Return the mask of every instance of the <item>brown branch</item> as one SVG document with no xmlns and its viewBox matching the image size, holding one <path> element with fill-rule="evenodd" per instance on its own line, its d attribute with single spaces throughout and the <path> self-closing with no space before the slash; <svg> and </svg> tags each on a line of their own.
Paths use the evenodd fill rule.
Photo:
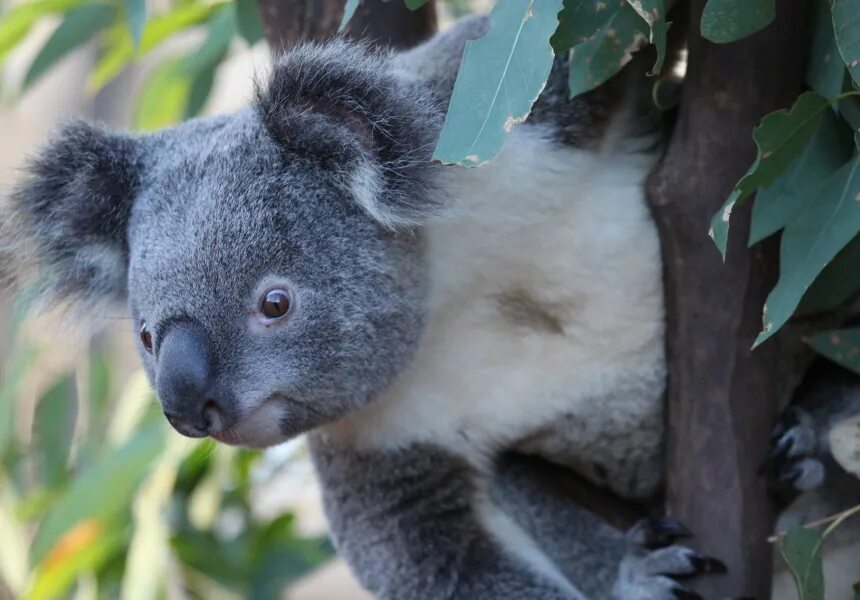
<svg viewBox="0 0 860 600">
<path fill-rule="evenodd" d="M 409 11 L 401 0 L 362 0 L 347 28 L 347 34 L 354 38 L 366 39 L 375 43 L 400 48 L 412 46 L 427 38 L 435 32 L 437 22 L 434 2 L 430 1 L 418 11 Z M 321 40 L 336 34 L 343 12 L 345 0 L 258 0 L 266 38 L 273 49 L 279 51 L 297 41 L 305 39 Z"/>
<path fill-rule="evenodd" d="M 775 374 L 779 351 L 778 340 L 769 341 L 753 353 L 749 349 L 761 325 L 761 308 L 777 274 L 777 255 L 771 243 L 745 249 L 749 211 L 735 209 L 727 262 L 723 264 L 707 233 L 710 217 L 718 210 L 735 181 L 743 174 L 755 155 L 750 132 L 764 114 L 790 104 L 802 87 L 805 3 L 800 0 L 784 0 L 779 3 L 777 22 L 744 41 L 725 45 L 711 44 L 698 34 L 704 0 L 691 0 L 689 22 L 689 59 L 678 122 L 665 159 L 652 176 L 648 186 L 649 202 L 661 233 L 666 278 L 669 434 L 667 464 L 669 513 L 681 519 L 696 533 L 695 546 L 727 563 L 730 572 L 724 577 L 707 577 L 690 584 L 705 597 L 752 596 L 763 600 L 770 597 L 771 549 L 766 540 L 773 530 L 774 510 L 766 496 L 765 483 L 756 471 L 766 455 L 770 428 L 776 413 L 779 396 Z"/>
</svg>

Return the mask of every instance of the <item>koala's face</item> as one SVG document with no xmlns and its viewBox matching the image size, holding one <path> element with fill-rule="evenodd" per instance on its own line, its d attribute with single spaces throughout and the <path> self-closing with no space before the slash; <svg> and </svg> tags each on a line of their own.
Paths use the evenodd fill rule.
<svg viewBox="0 0 860 600">
<path fill-rule="evenodd" d="M 410 359 L 421 331 L 425 290 L 420 237 L 413 226 L 434 209 L 429 183 L 429 154 L 441 113 L 427 91 L 387 73 L 385 60 L 341 43 L 328 46 L 300 48 L 280 62 L 255 108 L 224 117 L 199 120 L 143 137 L 130 137 L 79 124 L 67 128 L 31 165 L 31 177 L 13 196 L 11 219 L 18 220 L 52 293 L 74 296 L 85 305 L 100 296 L 126 300 L 136 328 L 141 358 L 168 419 L 181 434 L 252 446 L 270 445 L 359 409 L 385 388 Z"/>
</svg>

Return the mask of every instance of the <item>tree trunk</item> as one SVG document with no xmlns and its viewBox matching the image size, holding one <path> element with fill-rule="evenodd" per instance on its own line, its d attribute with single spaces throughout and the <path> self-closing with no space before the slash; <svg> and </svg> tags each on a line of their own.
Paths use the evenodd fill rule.
<svg viewBox="0 0 860 600">
<path fill-rule="evenodd" d="M 410 47 L 431 36 L 436 30 L 436 15 L 434 2 L 430 1 L 417 11 L 409 11 L 401 0 L 362 0 L 347 28 L 347 35 L 396 48 Z M 258 0 L 266 38 L 273 50 L 277 52 L 298 41 L 308 39 L 321 40 L 336 34 L 343 12 L 345 0 Z"/>
<path fill-rule="evenodd" d="M 776 369 L 779 347 L 775 338 L 753 352 L 749 349 L 761 326 L 761 308 L 777 276 L 777 248 L 766 242 L 747 251 L 748 209 L 736 209 L 732 217 L 732 233 L 725 265 L 707 235 L 709 221 L 755 157 L 750 132 L 764 114 L 789 105 L 802 88 L 806 4 L 801 0 L 781 0 L 775 24 L 745 40 L 721 46 L 702 39 L 699 27 L 705 0 L 691 0 L 689 19 L 689 59 L 678 121 L 666 157 L 649 180 L 648 199 L 661 234 L 666 280 L 669 435 L 667 453 L 667 511 L 685 523 L 696 535 L 694 543 L 702 552 L 722 559 L 729 567 L 728 575 L 701 578 L 690 584 L 706 598 L 749 596 L 762 600 L 770 597 L 771 549 L 765 539 L 772 533 L 774 509 L 767 497 L 764 479 L 756 473 L 766 457 L 770 431 L 778 404 Z"/>
</svg>

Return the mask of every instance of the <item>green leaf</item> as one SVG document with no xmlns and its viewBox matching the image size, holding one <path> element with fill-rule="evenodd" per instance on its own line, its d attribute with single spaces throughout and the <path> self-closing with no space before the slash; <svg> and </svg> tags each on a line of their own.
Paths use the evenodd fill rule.
<svg viewBox="0 0 860 600">
<path fill-rule="evenodd" d="M 556 53 L 561 53 L 587 41 L 600 31 L 606 29 L 609 23 L 626 4 L 626 0 L 613 0 L 606 2 L 591 0 L 564 0 L 563 9 L 558 18 L 559 24 L 550 41 Z"/>
<path fill-rule="evenodd" d="M 855 158 L 830 177 L 827 183 L 813 199 L 805 204 L 783 231 L 781 242 L 779 281 L 768 297 L 764 308 L 763 329 L 757 338 L 753 347 L 760 344 L 772 335 L 790 318 L 806 291 L 820 272 L 860 231 L 860 158 Z"/>
<path fill-rule="evenodd" d="M 433 158 L 443 163 L 474 167 L 492 159 L 500 150 L 513 127 L 526 118 L 545 84 L 555 56 L 548 40 L 558 24 L 557 16 L 562 6 L 562 0 L 508 0 L 496 4 L 492 12 L 490 29 L 485 36 L 467 42 L 444 125 Z"/>
<path fill-rule="evenodd" d="M 657 58 L 651 74 L 659 73 L 665 59 L 667 40 L 668 25 L 666 22 L 666 9 L 664 0 L 627 0 L 631 6 L 644 21 L 648 24 L 650 31 L 650 42 L 655 46 L 657 53 Z"/>
<path fill-rule="evenodd" d="M 30 66 L 23 83 L 23 89 L 28 89 L 55 64 L 74 50 L 88 41 L 97 33 L 109 25 L 116 18 L 116 10 L 112 5 L 92 4 L 73 9 L 68 12 L 64 19 L 44 45 Z"/>
<path fill-rule="evenodd" d="M 134 47 L 138 48 L 140 47 L 142 35 L 146 25 L 147 17 L 146 0 L 124 0 L 124 5 L 126 13 L 126 20 L 132 36 Z"/>
<path fill-rule="evenodd" d="M 143 33 L 138 54 L 144 56 L 159 46 L 171 36 L 208 20 L 215 11 L 225 6 L 225 3 L 211 4 L 194 3 L 186 5 L 181 4 L 169 12 L 155 15 L 150 18 Z M 106 48 L 89 78 L 87 85 L 88 91 L 95 93 L 112 80 L 131 62 L 135 54 L 132 39 L 127 27 L 121 26 L 109 29 L 105 36 Z"/>
<path fill-rule="evenodd" d="M 27 35 L 38 21 L 44 17 L 63 12 L 80 5 L 83 0 L 38 0 L 19 4 L 0 17 L 0 64 L 4 61 L 9 52 L 15 48 Z"/>
<path fill-rule="evenodd" d="M 238 30 L 241 36 L 247 41 L 249 45 L 253 45 L 263 38 L 263 32 L 262 23 L 257 0 L 236 0 L 236 15 Z"/>
<path fill-rule="evenodd" d="M 107 519 L 129 508 L 134 491 L 147 472 L 164 445 L 164 426 L 159 422 L 142 427 L 125 445 L 108 455 L 98 464 L 74 480 L 68 492 L 48 514 L 39 527 L 31 549 L 32 562 L 40 562 L 64 534 L 77 524 L 89 518 Z"/>
<path fill-rule="evenodd" d="M 607 24 L 586 41 L 571 49 L 568 82 L 571 98 L 596 88 L 616 74 L 632 59 L 632 54 L 646 43 L 648 39 L 647 25 L 628 4 L 624 3 Z"/>
<path fill-rule="evenodd" d="M 860 273 L 860 237 L 854 237 L 824 269 L 816 279 L 803 297 L 796 313 L 803 315 L 832 311 L 843 304 L 857 294 L 860 289 L 860 277 L 856 274 Z"/>
<path fill-rule="evenodd" d="M 43 484 L 49 488 L 57 487 L 65 482 L 68 476 L 67 466 L 74 435 L 78 410 L 78 399 L 74 376 L 70 375 L 62 378 L 50 387 L 37 403 L 33 423 L 33 441 L 32 446 L 37 458 Z"/>
<path fill-rule="evenodd" d="M 203 43 L 193 52 L 182 60 L 182 70 L 192 77 L 206 70 L 216 67 L 223 59 L 236 32 L 237 26 L 236 13 L 232 6 L 228 5 L 217 11 L 207 25 L 207 34 Z"/>
<path fill-rule="evenodd" d="M 844 80 L 845 70 L 835 38 L 830 5 L 828 0 L 814 0 L 814 5 L 812 9 L 812 44 L 809 61 L 807 68 L 806 79 L 811 88 L 825 97 L 832 99 L 841 93 Z"/>
<path fill-rule="evenodd" d="M 158 129 L 180 122 L 185 114 L 191 87 L 191 78 L 180 69 L 182 59 L 175 59 L 164 63 L 155 69 L 146 81 L 140 94 L 135 114 L 134 124 L 137 129 L 145 131 Z"/>
<path fill-rule="evenodd" d="M 787 564 L 797 586 L 799 600 L 824 600 L 824 581 L 822 565 L 821 546 L 822 536 L 818 530 L 803 528 L 797 528 L 790 531 L 780 540 L 779 547 L 780 553 Z"/>
<path fill-rule="evenodd" d="M 704 38 L 717 43 L 726 43 L 733 42 L 748 36 L 764 28 L 775 19 L 775 0 L 709 0 L 705 7 L 701 22 L 701 32 Z"/>
<path fill-rule="evenodd" d="M 854 595 L 854 600 L 860 600 L 860 581 L 859 581 L 853 585 L 852 588 Z"/>
<path fill-rule="evenodd" d="M 16 349 L 5 366 L 4 377 L 0 384 L 0 457 L 5 455 L 13 441 L 16 412 L 16 405 L 26 377 L 39 354 L 33 349 L 20 350 Z"/>
<path fill-rule="evenodd" d="M 338 28 L 338 33 L 343 32 L 346 27 L 353 16 L 360 3 L 360 0 L 347 0 L 344 6 L 344 10 L 341 21 Z"/>
<path fill-rule="evenodd" d="M 791 108 L 779 110 L 766 115 L 752 133 L 757 147 L 757 157 L 745 175 L 738 182 L 720 211 L 713 217 L 709 234 L 724 258 L 725 256 L 731 212 L 735 204 L 752 194 L 758 188 L 768 186 L 780 175 L 803 148 L 807 141 L 817 130 L 825 110 L 829 105 L 828 100 L 814 92 L 806 92 L 799 97 Z"/>
<path fill-rule="evenodd" d="M 198 115 L 205 105 L 213 86 L 215 74 L 220 62 L 214 62 L 205 65 L 192 77 L 187 99 L 183 113 L 183 118 L 188 119 Z"/>
<path fill-rule="evenodd" d="M 836 363 L 860 375 L 860 328 L 846 329 L 820 332 L 810 338 L 809 343 L 815 351 Z"/>
<path fill-rule="evenodd" d="M 825 111 L 825 116 L 814 136 L 807 142 L 800 153 L 772 183 L 757 193 L 753 207 L 749 241 L 751 245 L 782 229 L 802 206 L 804 201 L 816 192 L 830 176 L 849 160 L 853 152 L 853 143 L 850 129 L 831 111 Z"/>
<path fill-rule="evenodd" d="M 834 0 L 832 7 L 832 16 L 836 42 L 843 61 L 851 75 L 855 83 L 860 84 L 860 20 L 858 16 L 860 12 L 860 0 Z"/>
<path fill-rule="evenodd" d="M 426 4 L 428 0 L 404 0 L 405 6 L 410 10 L 415 11 L 419 9 Z"/>
</svg>

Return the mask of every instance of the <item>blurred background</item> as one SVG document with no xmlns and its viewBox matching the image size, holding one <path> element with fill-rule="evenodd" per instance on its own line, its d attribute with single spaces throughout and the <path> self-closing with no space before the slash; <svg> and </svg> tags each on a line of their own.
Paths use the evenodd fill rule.
<svg viewBox="0 0 860 600">
<path fill-rule="evenodd" d="M 369 598 L 352 579 L 344 565 L 333 558 L 312 470 L 302 439 L 260 453 L 185 439 L 169 428 L 139 366 L 132 344 L 134 332 L 131 320 L 110 318 L 76 328 L 52 315 L 27 315 L 26 297 L 13 298 L 0 289 L 0 600 L 67 598 L 179 599 L 288 598 L 296 600 L 355 600 Z M 227 112 L 249 103 L 255 74 L 265 72 L 271 60 L 255 0 L 25 0 L 0 0 L 0 195 L 8 192 L 25 160 L 62 118 L 83 117 L 134 130 L 153 130 L 194 116 Z M 487 10 L 490 0 L 439 3 L 440 27 L 468 10 Z"/>
</svg>

